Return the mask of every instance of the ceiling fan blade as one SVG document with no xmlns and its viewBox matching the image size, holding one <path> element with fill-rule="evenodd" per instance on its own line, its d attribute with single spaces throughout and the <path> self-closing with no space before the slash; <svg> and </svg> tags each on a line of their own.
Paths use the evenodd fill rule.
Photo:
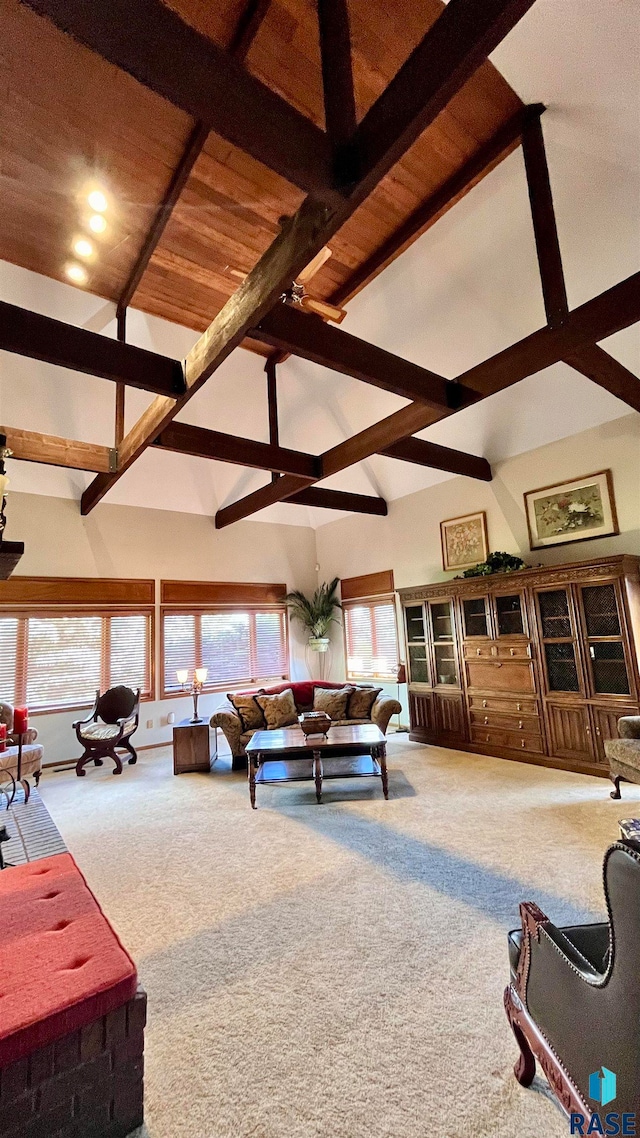
<svg viewBox="0 0 640 1138">
<path fill-rule="evenodd" d="M 305 296 L 299 304 L 304 310 L 309 311 L 321 316 L 324 319 L 340 324 L 346 316 L 346 309 L 337 307 L 325 301 L 308 296 Z"/>
<path fill-rule="evenodd" d="M 296 281 L 301 284 L 306 284 L 323 266 L 332 255 L 331 250 L 328 246 L 324 246 L 298 275 Z"/>
</svg>

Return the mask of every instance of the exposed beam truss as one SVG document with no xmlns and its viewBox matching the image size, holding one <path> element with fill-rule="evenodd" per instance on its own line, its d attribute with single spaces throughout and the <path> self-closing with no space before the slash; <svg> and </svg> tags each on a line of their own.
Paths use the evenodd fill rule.
<svg viewBox="0 0 640 1138">
<path fill-rule="evenodd" d="M 526 12 L 535 0 L 452 0 L 363 120 L 348 145 L 350 157 L 337 168 L 332 140 L 183 21 L 159 0 L 141 0 L 132 7 L 127 0 L 113 0 L 107 10 L 101 0 L 24 0 L 34 10 L 219 133 L 311 193 L 297 212 L 190 352 L 185 363 L 187 391 L 179 400 L 156 399 L 118 447 L 118 471 L 113 475 L 99 474 L 83 496 L 81 511 L 87 514 L 239 343 L 250 328 L 261 321 L 296 275 L 343 225 L 372 190 Z M 270 486 L 270 494 L 288 497 L 286 475 Z M 335 184 L 341 170 L 346 184 Z M 354 170 L 361 175 L 352 184 Z"/>
</svg>

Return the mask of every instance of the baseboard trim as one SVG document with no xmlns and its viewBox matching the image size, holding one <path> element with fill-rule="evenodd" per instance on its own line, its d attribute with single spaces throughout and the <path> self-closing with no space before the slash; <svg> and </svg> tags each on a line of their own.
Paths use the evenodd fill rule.
<svg viewBox="0 0 640 1138">
<path fill-rule="evenodd" d="M 73 767 L 77 764 L 78 759 L 61 760 L 57 762 L 43 763 L 42 769 L 57 769 L 61 770 Z M 168 739 L 165 741 L 142 745 L 136 747 L 137 752 L 150 750 L 168 747 L 172 745 L 172 740 Z M 115 748 L 125 754 L 128 753 L 122 748 Z"/>
</svg>

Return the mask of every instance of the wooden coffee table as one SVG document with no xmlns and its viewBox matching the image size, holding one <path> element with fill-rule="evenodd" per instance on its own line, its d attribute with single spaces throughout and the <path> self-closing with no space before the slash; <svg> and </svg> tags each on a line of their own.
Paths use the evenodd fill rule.
<svg viewBox="0 0 640 1138">
<path fill-rule="evenodd" d="M 268 731 L 256 731 L 247 745 L 249 789 L 252 808 L 256 809 L 256 784 L 261 783 L 275 783 L 293 781 L 315 781 L 317 803 L 321 802 L 323 779 L 362 777 L 377 777 L 381 779 L 384 798 L 388 799 L 388 782 L 386 762 L 386 739 L 374 723 L 332 727 L 327 736 L 305 736 L 298 726 Z"/>
</svg>

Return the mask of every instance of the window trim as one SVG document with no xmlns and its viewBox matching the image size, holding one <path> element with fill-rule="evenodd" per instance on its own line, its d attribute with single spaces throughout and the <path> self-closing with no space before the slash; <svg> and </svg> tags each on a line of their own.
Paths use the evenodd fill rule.
<svg viewBox="0 0 640 1138">
<path fill-rule="evenodd" d="M 350 672 L 348 664 L 349 657 L 348 646 L 347 621 L 346 613 L 349 609 L 359 607 L 374 607 L 380 604 L 391 604 L 393 609 L 395 634 L 396 656 L 398 667 L 400 663 L 400 653 L 399 626 L 396 596 L 395 592 L 393 593 L 376 596 L 355 597 L 342 602 L 344 615 L 343 626 L 344 656 L 345 662 L 345 680 L 361 680 L 378 681 L 384 683 L 397 683 L 397 672 L 391 673 L 368 673 Z"/>
<path fill-rule="evenodd" d="M 69 605 L 65 604 L 56 607 L 29 605 L 0 605 L 0 618 L 24 620 L 31 618 L 44 618 L 57 619 L 65 617 L 97 617 L 102 618 L 142 615 L 147 618 L 149 637 L 149 672 L 150 682 L 149 693 L 140 693 L 140 702 L 153 702 L 156 698 L 156 635 L 155 606 L 116 607 L 85 605 Z M 30 717 L 81 711 L 93 706 L 94 698 L 89 702 L 84 702 L 35 708 L 29 708 Z M 16 703 L 27 702 L 21 698 L 16 698 Z"/>
<path fill-rule="evenodd" d="M 210 605 L 205 604 L 197 606 L 160 605 L 159 610 L 160 632 L 160 685 L 159 696 L 161 700 L 176 698 L 184 698 L 188 691 L 167 689 L 165 670 L 165 615 L 173 615 L 200 616 L 219 613 L 258 613 L 275 612 L 284 614 L 284 632 L 286 659 L 286 674 L 249 679 L 240 681 L 231 679 L 218 684 L 205 684 L 202 690 L 203 694 L 213 694 L 230 690 L 249 690 L 263 683 L 274 683 L 290 681 L 291 665 L 289 627 L 286 605 L 280 604 L 250 605 Z"/>
</svg>

